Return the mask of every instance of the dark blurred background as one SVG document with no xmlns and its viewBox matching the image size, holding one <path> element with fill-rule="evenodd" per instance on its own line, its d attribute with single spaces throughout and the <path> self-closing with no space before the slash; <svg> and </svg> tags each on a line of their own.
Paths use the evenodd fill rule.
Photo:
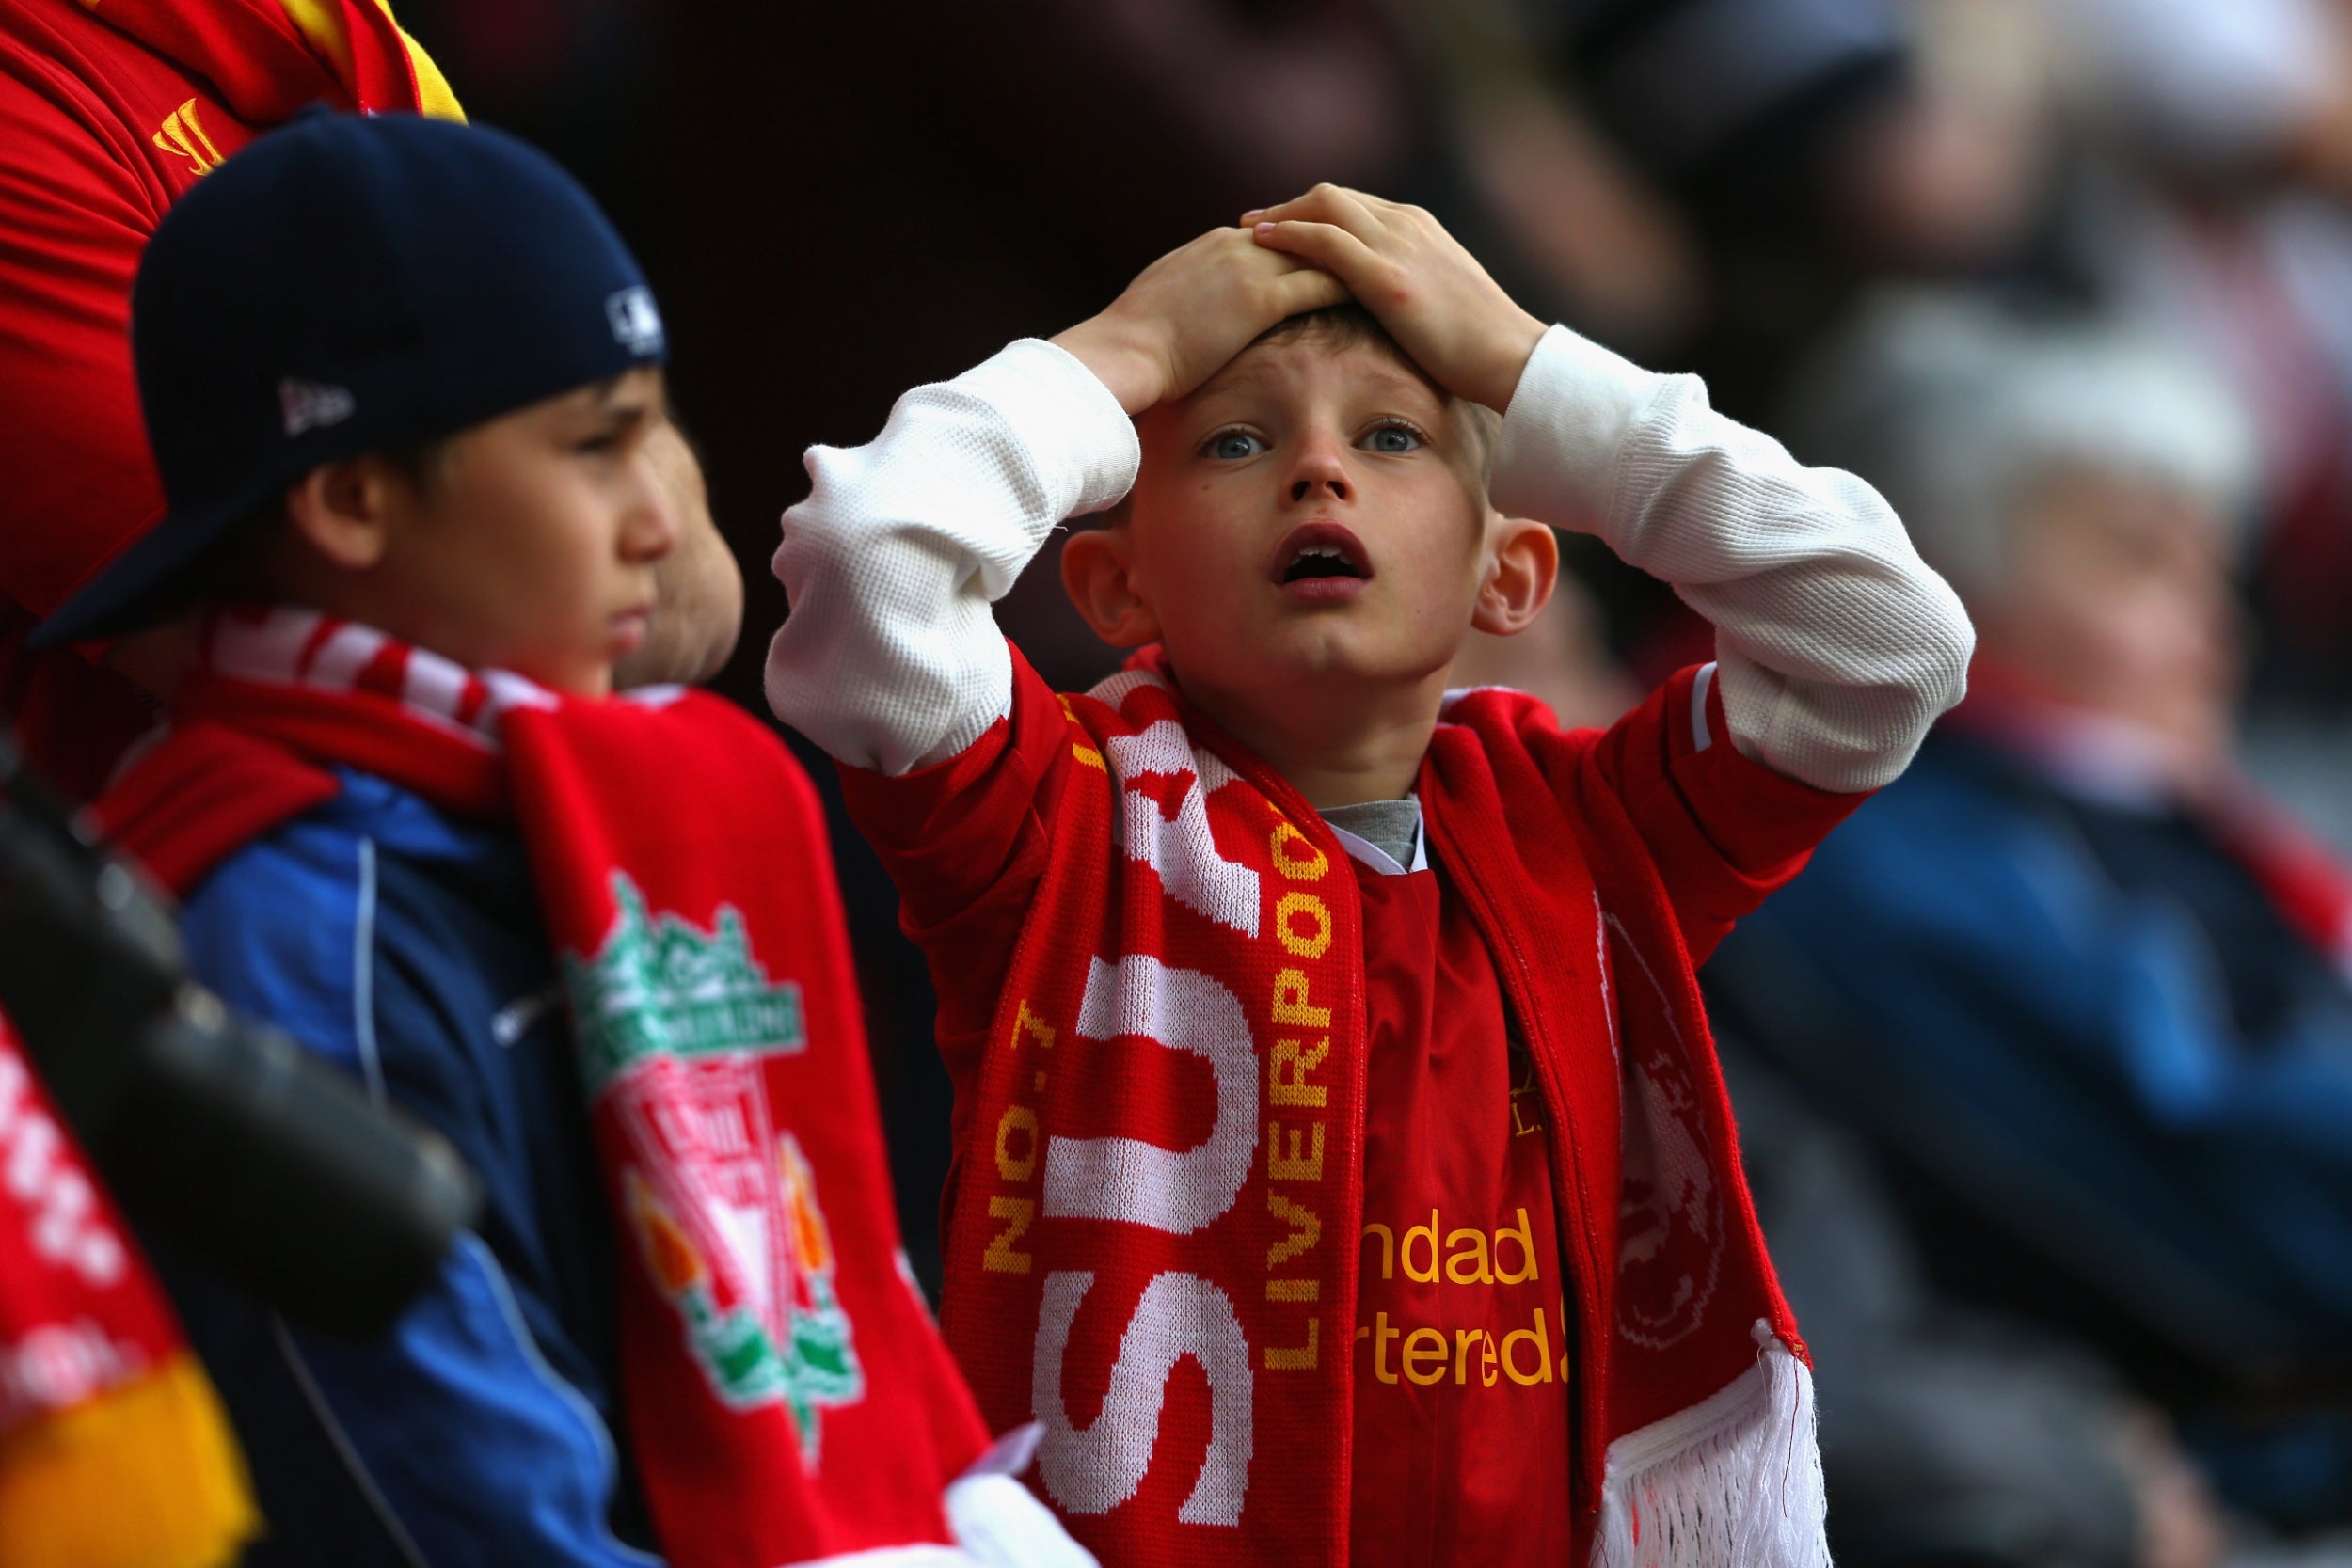
<svg viewBox="0 0 2352 1568">
<path fill-rule="evenodd" d="M 1326 179 L 1431 207 L 1525 303 L 1657 368 L 1702 372 L 1719 407 L 1879 483 L 1969 601 L 1986 639 L 1977 701 L 1851 832 L 1892 846 L 1824 861 L 1708 974 L 1769 1231 L 1820 1360 L 1836 1547 L 1849 1564 L 2352 1563 L 2352 4 L 2344 0 L 1011 0 L 875 6 L 633 0 L 402 0 L 471 114 L 549 148 L 599 194 L 646 263 L 672 325 L 674 395 L 750 586 L 745 639 L 720 686 L 756 713 L 766 640 L 787 610 L 767 564 L 807 445 L 868 439 L 899 392 L 1091 314 L 1154 255 Z M 1466 652 L 1464 673 L 1534 689 L 1571 722 L 1608 722 L 1646 683 L 1708 652 L 1708 632 L 1660 587 L 1572 540 L 1573 582 L 1535 634 Z M 872 857 L 836 831 L 911 1256 L 934 1288 L 948 1091 L 930 1046 L 930 992 Z M 1045 571 L 1029 574 L 1001 617 L 1051 680 L 1081 686 L 1107 670 Z M 1895 944 L 1849 974 L 1863 926 Z M 1931 838 L 1956 867 L 1902 856 Z"/>
</svg>

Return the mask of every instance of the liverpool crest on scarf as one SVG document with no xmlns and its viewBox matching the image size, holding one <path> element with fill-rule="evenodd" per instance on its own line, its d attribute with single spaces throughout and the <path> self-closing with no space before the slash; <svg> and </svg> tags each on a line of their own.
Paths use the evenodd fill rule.
<svg viewBox="0 0 2352 1568">
<path fill-rule="evenodd" d="M 795 1136 L 774 1117 L 766 1089 L 765 1063 L 807 1050 L 802 990 L 796 980 L 772 981 L 751 951 L 741 911 L 723 904 L 707 932 L 670 913 L 648 919 L 644 895 L 625 871 L 614 871 L 610 885 L 617 915 L 594 957 L 564 956 L 564 971 L 595 1117 L 612 1127 L 607 1137 L 626 1149 L 617 1165 L 623 1214 L 657 1288 L 677 1314 L 687 1346 L 719 1401 L 738 1411 L 781 1402 L 793 1415 L 804 1463 L 814 1469 L 821 1458 L 821 1408 L 855 1404 L 866 1391 L 849 1320 L 834 1286 L 835 1262 L 811 1165 Z"/>
<path fill-rule="evenodd" d="M 206 620 L 170 735 L 109 798 L 107 816 L 161 877 L 184 889 L 227 852 L 336 791 L 338 764 L 381 776 L 460 815 L 513 820 L 529 848 L 541 911 L 560 959 L 597 1151 L 619 1235 L 620 1375 L 628 1436 L 666 1558 L 683 1568 L 757 1568 L 951 1541 L 941 1496 L 987 1445 L 977 1413 L 903 1267 L 860 1014 L 820 809 L 807 780 L 774 736 L 729 705 L 691 691 L 593 701 L 564 698 L 507 673 L 469 672 L 369 629 L 304 610 L 219 611 Z"/>
</svg>

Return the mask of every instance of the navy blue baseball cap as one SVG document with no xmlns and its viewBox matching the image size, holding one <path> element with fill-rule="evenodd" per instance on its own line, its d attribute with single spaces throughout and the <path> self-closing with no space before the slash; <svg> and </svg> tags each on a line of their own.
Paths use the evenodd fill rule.
<svg viewBox="0 0 2352 1568">
<path fill-rule="evenodd" d="M 160 223 L 138 266 L 131 309 L 134 359 L 147 430 L 167 499 L 167 515 L 36 630 L 36 648 L 128 631 L 177 611 L 194 595 L 194 566 L 235 525 L 319 465 L 369 452 L 405 451 L 529 404 L 667 357 L 661 318 L 636 261 L 587 193 L 548 155 L 497 131 L 407 114 L 364 117 L 314 110 L 248 145 L 197 183 Z"/>
</svg>

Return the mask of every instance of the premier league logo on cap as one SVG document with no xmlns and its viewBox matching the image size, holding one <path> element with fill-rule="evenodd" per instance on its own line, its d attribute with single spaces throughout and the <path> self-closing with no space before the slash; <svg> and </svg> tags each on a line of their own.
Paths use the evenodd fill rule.
<svg viewBox="0 0 2352 1568">
<path fill-rule="evenodd" d="M 606 300 L 607 314 L 616 341 L 636 356 L 650 357 L 663 353 L 665 337 L 662 321 L 649 288 L 641 284 L 616 292 Z"/>
</svg>

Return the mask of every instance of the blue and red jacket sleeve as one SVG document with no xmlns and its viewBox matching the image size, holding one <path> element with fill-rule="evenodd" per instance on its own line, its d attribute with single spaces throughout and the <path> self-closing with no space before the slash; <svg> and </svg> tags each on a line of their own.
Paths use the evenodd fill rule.
<svg viewBox="0 0 2352 1568">
<path fill-rule="evenodd" d="M 519 844 L 507 835 L 454 828 L 382 783 L 346 774 L 337 801 L 281 826 L 224 861 L 186 899 L 183 923 L 193 973 L 242 1013 L 265 1020 L 447 1137 L 485 1181 L 485 1218 L 446 1258 L 437 1280 L 380 1340 L 356 1343 L 310 1335 L 183 1259 L 163 1259 L 165 1275 L 246 1446 L 270 1535 L 250 1562 L 532 1562 L 608 1568 L 660 1560 L 633 1545 L 635 1505 L 612 1428 L 610 1230 L 552 968 Z"/>
</svg>

